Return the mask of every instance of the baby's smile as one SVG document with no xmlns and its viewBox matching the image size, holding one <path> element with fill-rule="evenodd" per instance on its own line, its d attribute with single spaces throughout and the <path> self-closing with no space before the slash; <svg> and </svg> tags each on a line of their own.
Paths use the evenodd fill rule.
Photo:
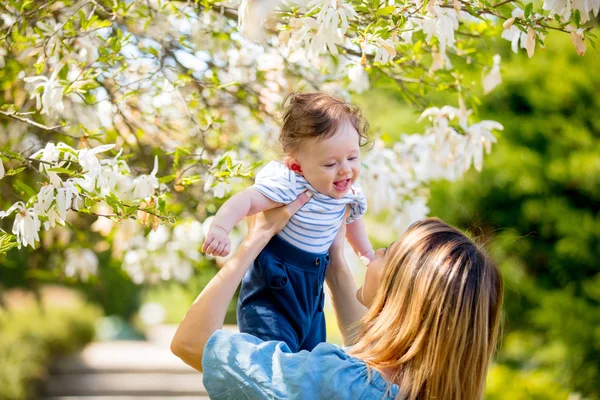
<svg viewBox="0 0 600 400">
<path fill-rule="evenodd" d="M 342 179 L 344 180 L 339 180 L 334 182 L 333 184 L 336 191 L 341 192 L 346 192 L 350 186 L 351 184 L 351 179 Z"/>
</svg>

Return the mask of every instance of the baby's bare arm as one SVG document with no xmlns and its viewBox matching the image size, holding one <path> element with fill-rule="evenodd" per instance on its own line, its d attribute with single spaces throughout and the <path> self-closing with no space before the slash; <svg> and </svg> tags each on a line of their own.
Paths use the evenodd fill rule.
<svg viewBox="0 0 600 400">
<path fill-rule="evenodd" d="M 281 205 L 281 204 L 271 200 L 253 188 L 249 188 L 233 196 L 229 199 L 221 206 L 211 224 L 219 227 L 230 233 L 234 226 L 245 217 L 259 212 L 268 210 Z"/>
<path fill-rule="evenodd" d="M 210 255 L 221 256 L 225 256 L 230 253 L 231 244 L 228 235 L 236 224 L 244 217 L 279 206 L 280 204 L 271 200 L 259 192 L 250 187 L 227 200 L 219 209 L 212 222 L 202 248 L 202 251 Z"/>
<path fill-rule="evenodd" d="M 346 237 L 356 254 L 368 258 L 371 262 L 374 258 L 374 252 L 372 246 L 367 235 L 366 226 L 362 216 L 355 221 L 347 225 Z"/>
</svg>

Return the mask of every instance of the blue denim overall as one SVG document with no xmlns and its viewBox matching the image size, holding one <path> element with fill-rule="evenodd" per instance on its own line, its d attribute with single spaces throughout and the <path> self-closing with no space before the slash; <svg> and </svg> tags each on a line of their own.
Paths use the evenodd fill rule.
<svg viewBox="0 0 600 400">
<path fill-rule="evenodd" d="M 315 254 L 299 249 L 275 235 L 255 260 L 243 279 L 237 306 L 237 320 L 241 332 L 251 334 L 263 340 L 276 340 L 286 342 L 292 351 L 311 350 L 326 339 L 326 328 L 323 310 L 324 300 L 323 288 L 326 269 L 329 263 L 329 253 Z"/>
</svg>

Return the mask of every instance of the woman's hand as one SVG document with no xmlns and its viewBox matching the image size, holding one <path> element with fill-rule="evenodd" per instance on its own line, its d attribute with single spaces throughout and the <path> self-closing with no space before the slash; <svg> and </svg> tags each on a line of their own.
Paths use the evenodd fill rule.
<svg viewBox="0 0 600 400">
<path fill-rule="evenodd" d="M 278 207 L 246 217 L 248 228 L 248 239 L 269 239 L 283 229 L 293 215 L 313 197 L 313 192 L 306 191 L 293 201 L 285 206 Z"/>
</svg>

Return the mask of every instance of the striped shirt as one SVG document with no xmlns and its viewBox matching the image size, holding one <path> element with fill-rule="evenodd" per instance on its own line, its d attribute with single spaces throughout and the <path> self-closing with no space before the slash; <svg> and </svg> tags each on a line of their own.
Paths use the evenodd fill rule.
<svg viewBox="0 0 600 400">
<path fill-rule="evenodd" d="M 321 254 L 327 252 L 337 233 L 342 223 L 346 205 L 350 205 L 350 213 L 346 223 L 352 223 L 366 213 L 367 205 L 364 194 L 358 183 L 353 184 L 349 193 L 340 199 L 335 199 L 317 192 L 302 176 L 297 174 L 280 162 L 272 161 L 263 168 L 257 175 L 253 188 L 275 202 L 287 204 L 296 199 L 299 195 L 307 190 L 313 191 L 314 195 L 300 210 L 293 215 L 287 225 L 278 235 L 284 240 L 305 251 Z"/>
</svg>

